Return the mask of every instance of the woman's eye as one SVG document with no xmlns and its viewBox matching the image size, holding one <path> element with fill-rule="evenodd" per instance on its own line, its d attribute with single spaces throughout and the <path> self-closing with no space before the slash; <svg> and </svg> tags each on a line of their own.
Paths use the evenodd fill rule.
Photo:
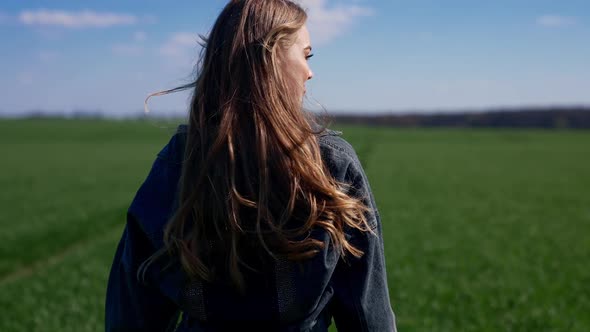
<svg viewBox="0 0 590 332">
<path fill-rule="evenodd" d="M 310 55 L 306 56 L 306 60 L 307 60 L 313 56 L 315 54 L 308 54 Z"/>
</svg>

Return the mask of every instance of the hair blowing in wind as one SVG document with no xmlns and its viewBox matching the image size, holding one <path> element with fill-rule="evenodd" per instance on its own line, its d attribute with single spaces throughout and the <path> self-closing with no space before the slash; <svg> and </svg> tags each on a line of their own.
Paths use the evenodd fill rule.
<svg viewBox="0 0 590 332">
<path fill-rule="evenodd" d="M 340 254 L 360 257 L 363 253 L 348 242 L 344 234 L 346 227 L 370 232 L 364 213 L 368 210 L 357 198 L 347 195 L 347 185 L 335 181 L 322 161 L 313 117 L 302 110 L 301 96 L 294 94 L 289 76 L 280 68 L 281 52 L 293 44 L 296 33 L 306 22 L 307 16 L 304 10 L 295 3 L 285 0 L 233 0 L 224 8 L 204 43 L 196 80 L 190 84 L 164 93 L 193 88 L 184 160 L 180 182 L 178 207 L 165 229 L 164 240 L 168 253 L 177 257 L 189 276 L 209 281 L 224 275 L 239 289 L 245 288 L 243 269 L 255 269 L 243 253 L 256 247 L 270 258 L 283 257 L 295 261 L 311 258 L 327 245 L 332 245 Z M 310 234 L 314 228 L 322 228 L 330 235 L 331 244 L 316 240 Z"/>
</svg>

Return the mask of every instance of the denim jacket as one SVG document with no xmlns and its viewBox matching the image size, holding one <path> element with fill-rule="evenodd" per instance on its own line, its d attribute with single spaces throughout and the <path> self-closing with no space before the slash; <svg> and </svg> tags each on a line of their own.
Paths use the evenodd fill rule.
<svg viewBox="0 0 590 332">
<path fill-rule="evenodd" d="M 333 317 L 339 331 L 396 331 L 394 314 L 391 308 L 387 282 L 381 222 L 366 175 L 352 146 L 341 137 L 339 132 L 326 130 L 318 136 L 323 161 L 335 179 L 351 185 L 348 194 L 360 198 L 372 211 L 366 215 L 375 233 L 348 230 L 345 237 L 357 248 L 365 252 L 361 258 L 347 257 L 343 260 L 336 249 L 327 245 L 323 251 L 301 264 L 279 259 L 269 269 L 270 273 L 264 277 L 247 279 L 249 292 L 239 295 L 227 287 L 212 283 L 189 281 L 178 263 L 165 269 L 157 263 L 151 264 L 141 282 L 137 275 L 138 267 L 157 250 L 163 247 L 163 228 L 175 208 L 187 128 L 183 125 L 159 153 L 146 180 L 139 189 L 127 213 L 127 223 L 116 251 L 107 286 L 105 320 L 105 331 L 326 331 Z M 329 235 L 323 231 L 313 231 L 314 237 L 329 245 Z"/>
</svg>

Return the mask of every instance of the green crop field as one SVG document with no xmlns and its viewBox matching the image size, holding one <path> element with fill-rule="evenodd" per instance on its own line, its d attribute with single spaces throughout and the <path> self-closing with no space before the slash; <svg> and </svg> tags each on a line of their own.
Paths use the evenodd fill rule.
<svg viewBox="0 0 590 332">
<path fill-rule="evenodd" d="M 382 218 L 391 298 L 400 331 L 590 331 L 590 131 L 433 129 L 408 129 L 339 127 L 348 141 L 355 147 L 370 180 Z M 0 120 L 0 310 L 0 331 L 102 331 L 105 287 L 110 264 L 125 221 L 125 212 L 157 153 L 174 131 L 175 124 L 151 121 L 41 120 Z"/>
</svg>

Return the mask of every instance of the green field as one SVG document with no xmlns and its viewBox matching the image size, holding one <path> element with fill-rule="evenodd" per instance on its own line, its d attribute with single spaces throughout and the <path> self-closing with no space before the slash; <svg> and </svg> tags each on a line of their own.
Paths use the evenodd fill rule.
<svg viewBox="0 0 590 332">
<path fill-rule="evenodd" d="M 404 129 L 340 127 L 346 139 L 355 147 L 370 180 L 382 217 L 390 291 L 399 331 L 590 331 L 590 131 L 431 129 Z M 149 121 L 1 120 L 0 125 L 0 212 L 0 331 L 101 331 L 107 273 L 125 221 L 125 212 L 157 153 L 174 131 L 175 124 Z"/>
</svg>

